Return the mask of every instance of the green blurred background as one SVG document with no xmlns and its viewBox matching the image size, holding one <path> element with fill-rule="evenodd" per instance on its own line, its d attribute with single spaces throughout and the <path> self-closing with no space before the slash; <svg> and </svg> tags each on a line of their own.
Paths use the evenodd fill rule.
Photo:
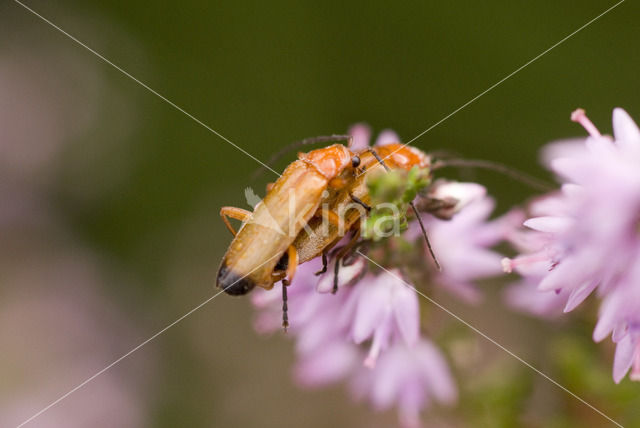
<svg viewBox="0 0 640 428">
<path fill-rule="evenodd" d="M 310 136 L 344 133 L 351 124 L 365 120 L 376 131 L 391 127 L 408 141 L 613 5 L 604 1 L 374 2 L 124 2 L 29 1 L 24 3 L 260 160 L 266 160 L 283 145 Z M 75 243 L 98 257 L 107 279 L 96 288 L 127 320 L 130 333 L 114 336 L 96 363 L 65 379 L 65 364 L 80 364 L 82 354 L 48 368 L 64 379 L 59 388 L 23 407 L 24 419 L 214 294 L 215 270 L 230 238 L 218 216 L 220 205 L 246 207 L 242 191 L 248 186 L 262 190 L 273 174 L 266 172 L 255 182 L 249 177 L 259 164 L 17 4 L 8 0 L 0 5 L 0 64 L 19 64 L 23 72 L 0 74 L 4 87 L 15 87 L 13 78 L 25 79 L 25 87 L 5 103 L 9 110 L 21 102 L 27 115 L 40 96 L 49 99 L 55 119 L 71 127 L 82 121 L 82 127 L 60 134 L 55 151 L 46 161 L 47 174 L 14 172 L 45 204 Z M 144 366 L 150 372 L 138 383 L 141 418 L 130 426 L 310 426 L 388 426 L 396 421 L 392 411 L 379 416 L 351 402 L 341 386 L 318 391 L 301 391 L 291 384 L 292 345 L 284 336 L 260 337 L 253 332 L 250 301 L 221 295 L 110 370 L 123 375 Z M 619 105 L 639 120 L 640 5 L 627 1 L 415 141 L 425 151 L 445 150 L 470 158 L 482 158 L 504 163 L 543 178 L 550 178 L 538 162 L 538 149 L 550 140 L 585 135 L 569 118 L 571 110 L 582 106 L 604 133 L 611 133 L 611 110 Z M 447 302 L 483 330 L 627 426 L 639 426 L 640 387 L 627 381 L 616 388 L 611 380 L 612 347 L 590 343 L 596 304 L 552 326 L 515 313 L 500 305 L 495 284 L 486 284 L 488 299 L 478 308 Z M 479 355 L 477 367 L 456 373 L 463 394 L 458 409 L 431 411 L 430 426 L 609 426 L 607 421 L 454 321 L 434 313 L 427 319 L 452 326 L 444 349 Z M 483 182 L 498 201 L 498 213 L 531 197 L 532 190 L 493 173 L 464 171 L 462 178 Z M 17 130 L 39 128 L 44 119 L 35 114 L 13 124 Z M 101 382 L 100 377 L 59 404 L 62 410 Z M 44 412 L 31 426 L 56 426 Z M 21 146 L 42 144 L 40 139 L 14 138 Z M 34 343 L 23 350 L 46 355 L 47 349 Z M 276 165 L 278 171 L 294 158 L 294 152 Z M 14 230 L 13 240 L 23 242 L 22 235 Z M 37 378 L 28 387 L 38 390 Z"/>
</svg>

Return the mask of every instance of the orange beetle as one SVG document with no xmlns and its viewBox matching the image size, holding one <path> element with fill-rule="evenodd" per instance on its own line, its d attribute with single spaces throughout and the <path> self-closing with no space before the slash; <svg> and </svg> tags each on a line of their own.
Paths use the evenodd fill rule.
<svg viewBox="0 0 640 428">
<path fill-rule="evenodd" d="M 324 267 L 321 273 L 326 272 L 327 264 L 326 254 L 350 231 L 354 232 L 350 242 L 335 255 L 334 292 L 337 292 L 337 272 L 340 266 L 340 261 L 353 247 L 359 238 L 360 221 L 369 211 L 370 196 L 366 181 L 367 177 L 375 171 L 382 171 L 388 169 L 398 169 L 409 170 L 416 166 L 423 169 L 431 169 L 431 158 L 426 154 L 418 149 L 397 143 L 392 143 L 359 152 L 361 172 L 323 204 L 324 211 L 321 216 L 314 216 L 296 238 L 293 243 L 297 253 L 296 263 L 300 264 L 322 255 Z M 286 264 L 280 266 L 286 268 Z"/>
<path fill-rule="evenodd" d="M 294 275 L 297 264 L 297 252 L 292 243 L 301 230 L 313 216 L 327 196 L 326 191 L 328 187 L 341 186 L 355 175 L 360 159 L 357 155 L 341 144 L 335 144 L 328 147 L 299 154 L 298 159 L 289 165 L 281 176 L 270 188 L 266 196 L 255 208 L 253 212 L 231 207 L 223 207 L 220 214 L 228 228 L 235 236 L 222 260 L 217 277 L 217 285 L 229 294 L 236 295 L 245 294 L 257 286 L 270 290 L 275 282 L 287 278 L 289 282 Z M 286 270 L 276 270 L 276 265 L 286 252 L 288 261 Z M 238 219 L 244 222 L 236 234 L 227 217 Z"/>
<path fill-rule="evenodd" d="M 370 197 L 366 183 L 367 176 L 374 171 L 383 170 L 385 165 L 391 169 L 400 169 L 409 170 L 415 166 L 422 168 L 429 168 L 431 163 L 430 157 L 421 151 L 412 147 L 404 146 L 399 143 L 394 143 L 365 150 L 358 153 L 361 160 L 361 172 L 331 198 L 324 203 L 327 211 L 323 216 L 314 216 L 296 238 L 294 242 L 298 255 L 298 264 L 303 263 L 321 255 L 323 251 L 331 249 L 348 231 L 352 230 L 365 213 L 361 210 L 353 209 L 360 205 L 365 211 L 369 210 Z M 328 224 L 323 224 L 325 217 L 329 219 Z"/>
</svg>

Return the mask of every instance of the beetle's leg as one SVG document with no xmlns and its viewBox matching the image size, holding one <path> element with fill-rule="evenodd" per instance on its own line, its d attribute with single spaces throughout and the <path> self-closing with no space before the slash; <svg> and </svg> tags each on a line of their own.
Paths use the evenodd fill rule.
<svg viewBox="0 0 640 428">
<path fill-rule="evenodd" d="M 240 208 L 232 207 L 222 207 L 220 211 L 221 218 L 230 232 L 235 236 L 236 232 L 227 218 L 231 218 L 243 221 L 247 220 L 251 216 L 251 212 Z"/>
<path fill-rule="evenodd" d="M 337 227 L 340 227 L 341 221 L 341 220 L 338 214 L 328 209 L 326 209 L 322 211 L 322 216 L 331 224 L 332 224 Z"/>
<path fill-rule="evenodd" d="M 341 189 L 347 185 L 348 183 L 344 178 L 340 177 L 335 177 L 329 181 L 328 186 L 332 188 L 337 190 Z"/>
<path fill-rule="evenodd" d="M 288 264 L 286 272 L 287 272 L 287 279 L 289 283 L 293 280 L 298 264 L 298 254 L 295 246 L 291 245 L 287 249 L 288 257 Z"/>
<path fill-rule="evenodd" d="M 289 326 L 288 317 L 288 303 L 287 288 L 290 282 L 283 278 L 282 283 L 282 327 L 284 332 L 286 333 Z"/>
<path fill-rule="evenodd" d="M 298 255 L 295 246 L 291 245 L 287 249 L 288 259 L 288 264 L 286 272 L 286 278 L 282 278 L 282 326 L 285 333 L 289 327 L 288 316 L 288 305 L 287 288 L 290 284 L 295 274 L 297 268 L 298 262 Z"/>
<path fill-rule="evenodd" d="M 272 272 L 271 277 L 273 283 L 275 283 L 282 280 L 286 278 L 286 272 L 282 271 L 278 271 L 276 272 Z"/>
<path fill-rule="evenodd" d="M 315 273 L 316 276 L 320 275 L 326 272 L 327 270 L 328 263 L 326 251 L 323 251 L 322 254 L 322 260 L 323 266 L 321 270 Z"/>
<path fill-rule="evenodd" d="M 371 211 L 371 206 L 370 206 L 354 195 L 350 193 L 349 195 L 352 201 L 357 204 L 363 207 L 367 212 Z"/>
<path fill-rule="evenodd" d="M 361 230 L 358 228 L 354 233 L 349 243 L 345 246 L 344 251 L 344 255 L 342 261 L 342 266 L 348 266 L 352 264 L 354 260 L 353 256 L 358 246 L 362 241 L 359 242 L 358 240 L 361 234 Z"/>
<path fill-rule="evenodd" d="M 341 261 L 341 258 L 337 255 L 335 259 L 334 272 L 334 280 L 333 285 L 332 294 L 336 294 L 338 290 L 338 279 L 339 269 Z"/>
<path fill-rule="evenodd" d="M 335 257 L 334 274 L 334 281 L 333 285 L 332 294 L 336 294 L 338 290 L 338 277 L 340 265 L 343 261 L 344 257 L 351 251 L 356 244 L 360 236 L 360 229 L 358 229 L 353 235 L 350 241 L 343 247 L 338 251 Z"/>
</svg>

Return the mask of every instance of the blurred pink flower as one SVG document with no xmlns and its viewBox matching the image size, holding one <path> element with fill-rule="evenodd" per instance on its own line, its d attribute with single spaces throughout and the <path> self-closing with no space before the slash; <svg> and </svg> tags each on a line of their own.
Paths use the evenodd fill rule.
<svg viewBox="0 0 640 428">
<path fill-rule="evenodd" d="M 352 148 L 354 150 L 359 150 L 364 149 L 370 146 L 371 133 L 371 129 L 366 123 L 358 123 L 350 127 L 349 132 L 353 139 Z M 376 146 L 400 142 L 399 136 L 393 130 L 386 129 L 379 134 L 374 144 Z"/>
<path fill-rule="evenodd" d="M 401 343 L 397 343 L 381 356 L 378 365 L 372 370 L 361 370 L 353 379 L 351 388 L 356 398 L 368 398 L 376 409 L 381 410 L 387 409 L 396 405 L 402 427 L 420 427 L 420 412 L 434 400 L 445 405 L 451 405 L 457 401 L 457 389 L 445 358 L 436 346 L 426 339 L 421 339 L 415 345 L 410 347 Z"/>
<path fill-rule="evenodd" d="M 450 195 L 462 201 L 457 214 L 450 220 L 442 220 L 426 214 L 422 217 L 435 253 L 442 268 L 441 272 L 437 272 L 433 266 L 434 275 L 433 282 L 469 302 L 473 303 L 480 300 L 480 294 L 473 284 L 474 280 L 495 276 L 501 272 L 501 255 L 490 249 L 504 238 L 512 228 L 512 224 L 520 219 L 518 214 L 510 213 L 500 218 L 490 221 L 488 219 L 495 206 L 494 200 L 487 196 L 484 187 L 474 183 L 456 183 L 453 187 L 450 182 Z M 413 223 L 405 236 L 409 239 L 421 239 L 419 226 Z M 441 191 L 439 197 L 444 198 L 448 193 Z M 434 264 L 429 256 L 428 263 Z"/>
<path fill-rule="evenodd" d="M 557 293 L 554 291 L 538 291 L 537 286 L 543 276 L 528 276 L 512 284 L 505 290 L 504 297 L 507 304 L 512 307 L 521 311 L 540 317 L 545 318 L 550 317 L 555 318 L 561 315 L 566 301 L 566 292 Z"/>
<path fill-rule="evenodd" d="M 640 253 L 639 213 L 640 209 L 640 130 L 624 110 L 618 108 L 613 111 L 614 138 L 603 136 L 580 109 L 572 113 L 572 120 L 581 123 L 591 136 L 581 142 L 575 140 L 552 144 L 545 151 L 545 160 L 563 182 L 561 192 L 555 193 L 532 204 L 533 217 L 523 223 L 531 231 L 526 234 L 530 243 L 522 249 L 523 253 L 514 259 L 504 259 L 503 264 L 505 271 L 518 270 L 530 283 L 535 282 L 540 291 L 557 293 L 564 303 L 564 312 L 573 310 L 596 289 L 604 299 L 594 339 L 600 341 L 613 332 L 613 339 L 618 345 L 614 367 L 614 379 L 618 383 L 633 364 L 632 379 L 639 379 L 640 368 L 636 327 L 640 310 L 638 290 L 640 271 L 637 267 Z"/>
<path fill-rule="evenodd" d="M 0 342 L 2 346 L 0 365 L 3 370 L 3 380 L 0 386 L 0 426 L 16 426 L 104 367 L 135 344 L 138 336 L 136 329 L 108 296 L 99 291 L 107 287 L 93 255 L 69 241 L 61 230 L 37 224 L 33 231 L 25 222 L 12 225 L 20 231 L 19 236 L 4 234 L 3 245 L 0 254 L 0 269 L 3 273 L 2 294 L 0 301 Z M 134 427 L 145 425 L 149 395 L 148 382 L 152 377 L 154 362 L 153 354 L 146 353 L 143 360 L 132 360 L 126 364 L 108 371 L 34 420 L 33 425 L 44 427 L 105 427 L 109 426 Z M 5 232 L 6 225 L 0 225 L 0 232 Z"/>
<path fill-rule="evenodd" d="M 316 284 L 334 276 L 331 270 L 317 278 L 314 273 L 320 267 L 316 260 L 301 266 L 289 289 L 290 332 L 296 341 L 297 360 L 294 370 L 296 381 L 303 387 L 319 387 L 342 380 L 349 380 L 359 387 L 353 389 L 355 397 L 366 397 L 378 410 L 397 405 L 402 426 L 418 426 L 419 412 L 430 404 L 432 398 L 445 405 L 455 401 L 457 394 L 455 385 L 446 362 L 435 346 L 419 335 L 420 316 L 417 293 L 396 277 L 397 271 L 375 275 L 369 273 L 350 286 L 343 283 L 345 278 L 339 277 L 340 288 L 336 295 L 316 291 Z M 256 321 L 256 330 L 263 332 L 279 330 L 281 321 L 281 308 L 280 293 L 276 290 L 255 290 L 252 300 L 259 309 Z M 367 355 L 360 345 L 369 338 L 372 342 Z"/>
<path fill-rule="evenodd" d="M 351 293 L 350 298 L 351 302 L 347 302 L 346 308 L 353 309 L 351 314 L 346 314 L 351 320 L 350 334 L 355 344 L 361 344 L 371 338 L 371 347 L 365 363 L 367 367 L 373 368 L 381 351 L 387 348 L 391 344 L 402 340 L 407 346 L 412 346 L 418 341 L 420 320 L 418 296 L 416 292 L 408 287 L 398 278 L 402 277 L 400 272 L 394 269 L 388 272 L 382 272 L 377 276 L 367 275 Z"/>
<path fill-rule="evenodd" d="M 614 382 L 619 383 L 631 368 L 630 380 L 640 381 L 640 288 L 639 284 L 640 276 L 640 263 L 636 263 L 631 269 L 620 277 L 616 288 L 606 294 L 600 308 L 599 319 L 593 333 L 594 340 L 598 342 L 604 339 L 611 333 L 612 340 L 617 344 L 613 370 Z"/>
<path fill-rule="evenodd" d="M 524 213 L 518 212 L 519 222 L 512 225 L 513 229 L 507 233 L 506 238 L 523 255 L 514 260 L 506 258 L 502 261 L 504 270 L 510 272 L 514 270 L 522 275 L 521 279 L 513 283 L 505 289 L 504 296 L 506 303 L 517 310 L 541 317 L 557 317 L 561 315 L 566 304 L 568 295 L 566 290 L 553 290 L 545 292 L 538 290 L 537 286 L 548 272 L 547 255 L 547 247 L 552 244 L 549 240 L 549 236 L 530 229 L 520 229 Z M 562 209 L 561 195 L 554 193 L 537 199 L 528 206 L 528 215 L 543 216 L 550 212 L 557 212 Z"/>
</svg>

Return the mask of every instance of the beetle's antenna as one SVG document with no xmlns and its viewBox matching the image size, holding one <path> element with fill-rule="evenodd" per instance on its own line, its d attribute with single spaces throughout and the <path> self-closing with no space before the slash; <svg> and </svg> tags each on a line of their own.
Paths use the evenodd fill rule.
<svg viewBox="0 0 640 428">
<path fill-rule="evenodd" d="M 330 136 L 320 136 L 308 138 L 292 143 L 284 147 L 274 154 L 266 163 L 267 166 L 270 166 L 290 151 L 302 146 L 323 143 L 334 143 L 347 141 L 350 142 L 352 138 L 350 135 L 339 135 L 335 134 Z M 255 180 L 264 172 L 266 168 L 265 166 L 261 166 L 254 171 L 251 176 L 251 180 Z"/>
<path fill-rule="evenodd" d="M 409 206 L 410 205 L 413 211 L 420 226 L 422 233 L 427 245 L 428 250 L 433 260 L 438 271 L 442 270 L 441 266 L 436 257 L 434 251 L 432 247 L 425 228 L 418 212 L 418 211 L 413 202 L 410 202 Z"/>
<path fill-rule="evenodd" d="M 379 155 L 374 149 L 370 148 L 369 151 L 376 159 L 385 169 L 388 173 L 389 169 L 389 168 L 386 164 L 383 159 L 381 159 Z"/>
<path fill-rule="evenodd" d="M 500 163 L 478 159 L 468 159 L 452 158 L 454 159 L 438 160 L 432 164 L 432 169 L 434 170 L 447 167 L 465 167 L 491 170 L 503 174 L 532 188 L 543 191 L 549 191 L 553 189 L 552 185 L 544 181 L 516 169 Z"/>
</svg>

